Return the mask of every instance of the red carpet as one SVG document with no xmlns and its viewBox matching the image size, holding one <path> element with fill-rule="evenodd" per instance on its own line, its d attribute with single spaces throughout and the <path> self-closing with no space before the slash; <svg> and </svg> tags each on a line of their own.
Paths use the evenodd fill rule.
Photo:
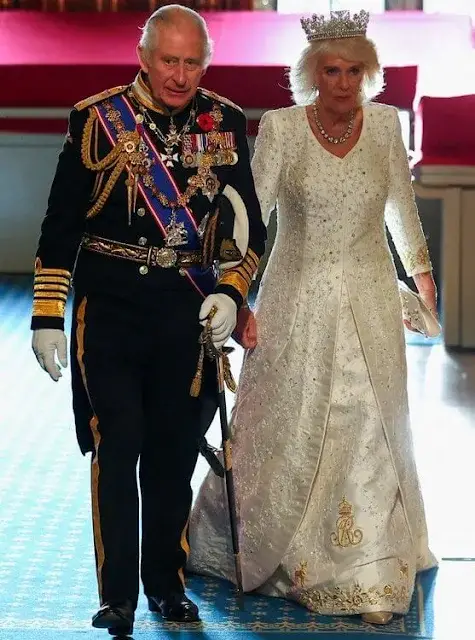
<svg viewBox="0 0 475 640">
<path fill-rule="evenodd" d="M 46 13 L 3 11 L 0 15 L 0 84 L 4 89 L 0 97 L 0 128 L 4 130 L 29 131 L 63 131 L 64 117 L 61 111 L 57 120 L 30 119 L 26 124 L 24 113 L 18 112 L 19 119 L 1 117 L 1 108 L 69 108 L 80 99 L 109 87 L 130 82 L 137 71 L 135 48 L 146 14 L 133 12 L 117 13 Z M 268 109 L 291 104 L 284 71 L 305 43 L 298 16 L 256 11 L 205 14 L 215 46 L 213 63 L 203 80 L 203 85 L 234 100 L 246 109 Z M 419 82 L 422 76 L 433 95 L 450 95 L 469 91 L 457 89 L 474 73 L 471 20 L 463 16 L 426 15 L 420 12 L 391 12 L 371 17 L 369 34 L 377 43 L 384 66 L 419 66 Z M 412 93 L 413 73 L 405 79 L 398 75 L 388 76 L 387 92 L 380 100 L 393 104 L 405 104 Z M 436 84 L 442 93 L 432 93 Z"/>
</svg>

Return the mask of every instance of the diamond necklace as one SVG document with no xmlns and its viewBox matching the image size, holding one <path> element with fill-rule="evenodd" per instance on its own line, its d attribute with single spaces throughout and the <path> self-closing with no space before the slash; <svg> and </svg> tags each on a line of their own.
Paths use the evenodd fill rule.
<svg viewBox="0 0 475 640">
<path fill-rule="evenodd" d="M 339 137 L 331 136 L 326 132 L 320 120 L 318 113 L 318 108 L 316 103 L 313 103 L 312 108 L 315 122 L 322 136 L 329 142 L 335 144 L 341 144 L 348 140 L 352 134 L 354 126 L 355 116 L 355 110 L 351 110 L 350 120 L 346 131 L 343 135 Z"/>
</svg>

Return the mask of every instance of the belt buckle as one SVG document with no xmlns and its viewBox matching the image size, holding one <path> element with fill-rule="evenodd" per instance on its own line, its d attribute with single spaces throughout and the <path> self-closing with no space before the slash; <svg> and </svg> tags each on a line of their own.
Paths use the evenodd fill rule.
<svg viewBox="0 0 475 640">
<path fill-rule="evenodd" d="M 170 268 L 175 266 L 177 262 L 178 258 L 177 252 L 173 248 L 169 247 L 163 247 L 154 252 L 153 258 L 152 262 L 159 266 L 163 268 Z"/>
</svg>

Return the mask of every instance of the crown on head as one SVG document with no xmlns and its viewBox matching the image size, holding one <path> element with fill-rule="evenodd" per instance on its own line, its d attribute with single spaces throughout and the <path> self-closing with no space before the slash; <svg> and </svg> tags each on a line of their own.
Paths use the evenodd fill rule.
<svg viewBox="0 0 475 640">
<path fill-rule="evenodd" d="M 308 42 L 319 40 L 344 38 L 361 36 L 365 36 L 369 20 L 369 12 L 362 10 L 358 13 L 351 16 L 349 10 L 330 11 L 330 17 L 326 19 L 324 15 L 313 14 L 310 18 L 301 18 L 301 23 L 302 27 L 305 32 Z"/>
</svg>

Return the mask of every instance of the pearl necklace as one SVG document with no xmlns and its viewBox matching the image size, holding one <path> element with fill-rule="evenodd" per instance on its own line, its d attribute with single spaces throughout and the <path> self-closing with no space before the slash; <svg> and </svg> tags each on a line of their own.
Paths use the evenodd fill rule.
<svg viewBox="0 0 475 640">
<path fill-rule="evenodd" d="M 335 144 L 341 144 L 347 141 L 352 134 L 354 125 L 355 117 L 355 110 L 352 110 L 349 123 L 346 131 L 341 137 L 337 137 L 331 136 L 326 132 L 319 118 L 318 112 L 318 108 L 316 103 L 312 104 L 314 119 L 317 126 L 322 136 L 329 142 Z"/>
</svg>

